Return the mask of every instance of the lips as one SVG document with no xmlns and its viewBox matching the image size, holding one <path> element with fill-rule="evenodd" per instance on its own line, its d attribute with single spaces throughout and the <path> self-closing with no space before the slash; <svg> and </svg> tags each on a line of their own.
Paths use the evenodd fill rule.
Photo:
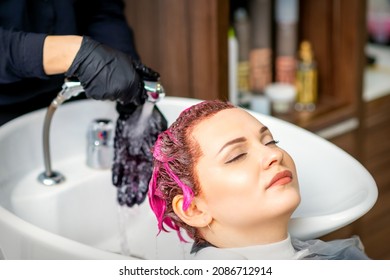
<svg viewBox="0 0 390 280">
<path fill-rule="evenodd" d="M 291 182 L 292 180 L 292 174 L 290 171 L 286 170 L 278 173 L 273 177 L 267 188 L 267 189 L 272 187 L 281 185 L 285 185 Z"/>
</svg>

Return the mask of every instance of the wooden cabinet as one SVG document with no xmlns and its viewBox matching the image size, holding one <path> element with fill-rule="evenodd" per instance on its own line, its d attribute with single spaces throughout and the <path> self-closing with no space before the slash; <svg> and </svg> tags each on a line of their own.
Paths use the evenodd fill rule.
<svg viewBox="0 0 390 280">
<path fill-rule="evenodd" d="M 126 12 L 129 23 L 134 29 L 137 47 L 144 63 L 160 72 L 165 87 L 168 95 L 204 99 L 227 99 L 228 93 L 227 31 L 229 26 L 230 0 L 126 0 Z M 319 105 L 314 113 L 295 113 L 287 120 L 311 130 L 315 131 L 350 117 L 359 115 L 361 105 L 363 69 L 365 61 L 364 48 L 366 37 L 366 4 L 365 0 L 300 0 L 299 41 L 306 39 L 312 43 L 318 65 L 319 83 Z"/>
<path fill-rule="evenodd" d="M 227 98 L 227 39 L 229 2 L 225 0 L 126 0 L 126 13 L 129 24 L 133 27 L 138 51 L 144 63 L 159 72 L 165 89 L 168 95 L 204 99 Z"/>
<path fill-rule="evenodd" d="M 362 156 L 364 165 L 374 178 L 378 187 L 379 194 L 378 199 L 372 209 L 365 215 L 351 224 L 322 238 L 325 240 L 331 240 L 339 238 L 347 238 L 354 234 L 360 237 L 370 258 L 377 259 L 390 259 L 390 245 L 389 241 L 390 231 L 390 176 L 388 169 L 390 162 L 390 142 L 383 139 L 387 139 L 390 132 L 390 95 L 385 96 L 371 101 L 364 104 L 364 115 L 362 145 L 363 149 Z M 351 132 L 330 140 L 335 144 L 354 155 L 354 137 L 353 132 Z"/>
<path fill-rule="evenodd" d="M 365 60 L 364 48 L 366 41 L 366 0 L 300 0 L 300 20 L 299 33 L 300 39 L 308 39 L 313 45 L 318 66 L 320 102 L 317 110 L 306 120 L 297 114 L 296 122 L 313 130 L 326 126 L 352 116 L 361 116 L 362 98 L 362 85 Z"/>
</svg>

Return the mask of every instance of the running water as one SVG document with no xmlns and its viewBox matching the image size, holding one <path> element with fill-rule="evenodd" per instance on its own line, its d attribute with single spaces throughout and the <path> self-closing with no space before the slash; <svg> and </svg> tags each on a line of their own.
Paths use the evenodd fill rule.
<svg viewBox="0 0 390 280">
<path fill-rule="evenodd" d="M 137 106 L 133 112 L 120 113 L 119 117 L 117 121 L 114 142 L 114 161 L 112 171 L 112 179 L 113 183 L 117 188 L 117 199 L 120 205 L 126 205 L 130 207 L 141 204 L 145 199 L 148 190 L 148 186 L 152 173 L 152 156 L 151 149 L 155 142 L 159 133 L 167 129 L 167 121 L 154 103 L 146 102 L 143 106 Z"/>
<path fill-rule="evenodd" d="M 122 206 L 118 204 L 117 206 L 118 224 L 118 235 L 115 236 L 115 253 L 139 259 L 191 259 L 190 252 L 192 243 L 181 243 L 176 234 L 172 232 L 168 233 L 164 233 L 157 235 L 158 229 L 154 222 L 154 218 L 145 205 L 140 206 L 136 205 L 130 208 L 125 205 Z"/>
<path fill-rule="evenodd" d="M 140 242 L 145 242 L 145 240 L 136 240 L 138 239 L 134 233 L 134 224 L 131 222 L 143 213 L 140 208 L 136 206 L 131 208 L 124 206 L 118 205 L 118 214 L 120 246 L 120 254 L 123 255 L 132 257 L 140 259 L 145 259 L 147 254 L 146 252 L 140 251 L 138 245 L 138 248 L 134 248 L 134 244 L 138 244 Z"/>
<path fill-rule="evenodd" d="M 144 105 L 137 108 L 136 113 L 131 117 L 127 119 L 125 127 L 123 132 L 128 138 L 131 142 L 131 146 L 130 148 L 134 149 L 134 153 L 135 152 L 142 147 L 144 140 L 143 134 L 146 128 L 148 127 L 153 111 L 155 104 L 146 101 Z M 137 110 L 140 109 L 140 114 Z"/>
<path fill-rule="evenodd" d="M 129 256 L 131 255 L 130 250 L 129 232 L 127 224 L 127 221 L 129 221 L 129 216 L 127 212 L 125 210 L 127 209 L 123 209 L 123 206 L 118 205 L 118 215 L 120 239 L 120 247 L 121 251 L 120 252 L 122 255 Z"/>
</svg>

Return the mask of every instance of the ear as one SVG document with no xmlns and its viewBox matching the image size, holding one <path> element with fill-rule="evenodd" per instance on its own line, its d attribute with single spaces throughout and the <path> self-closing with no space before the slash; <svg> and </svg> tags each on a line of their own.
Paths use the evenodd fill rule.
<svg viewBox="0 0 390 280">
<path fill-rule="evenodd" d="M 173 210 L 178 217 L 184 222 L 189 225 L 196 228 L 200 228 L 205 227 L 211 223 L 212 217 L 209 212 L 204 202 L 201 198 L 194 198 L 189 206 L 186 210 L 183 210 L 183 195 L 176 195 L 173 199 L 172 204 Z"/>
</svg>

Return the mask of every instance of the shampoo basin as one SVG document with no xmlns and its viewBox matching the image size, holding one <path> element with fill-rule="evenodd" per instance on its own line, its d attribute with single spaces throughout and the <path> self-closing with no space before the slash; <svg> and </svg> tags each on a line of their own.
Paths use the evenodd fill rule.
<svg viewBox="0 0 390 280">
<path fill-rule="evenodd" d="M 88 123 L 97 118 L 108 118 L 115 121 L 117 117 L 114 103 L 88 100 L 67 103 L 58 108 L 51 126 L 51 135 L 52 167 L 65 175 L 66 181 L 56 186 L 44 186 L 38 182 L 37 177 L 43 170 L 42 131 L 45 110 L 36 111 L 18 118 L 0 127 L 0 259 L 181 259 L 189 257 L 190 243 L 181 243 L 174 232 L 157 234 L 157 222 L 146 200 L 142 205 L 133 209 L 118 206 L 116 200 L 116 189 L 111 183 L 111 171 L 91 169 L 86 165 L 87 131 Z M 279 119 L 250 112 L 271 129 L 275 139 L 280 140 L 280 146 L 288 151 L 294 159 L 297 167 L 303 201 L 294 213 L 290 225 L 290 235 L 303 239 L 317 238 L 351 223 L 369 211 L 375 203 L 378 194 L 376 184 L 372 177 L 360 163 L 339 148 L 312 133 Z M 157 104 L 170 124 L 174 121 L 182 110 L 200 101 L 199 100 L 173 97 L 167 97 Z"/>
</svg>

